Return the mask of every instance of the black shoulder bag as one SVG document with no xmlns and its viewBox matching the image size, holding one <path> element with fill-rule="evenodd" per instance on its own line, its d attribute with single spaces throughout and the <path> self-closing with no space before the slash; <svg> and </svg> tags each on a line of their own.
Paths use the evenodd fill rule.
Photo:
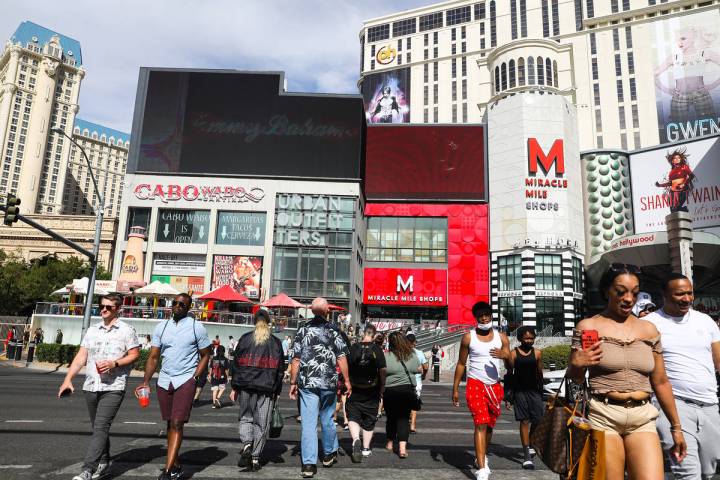
<svg viewBox="0 0 720 480">
<path fill-rule="evenodd" d="M 409 372 L 404 362 L 399 358 L 398 358 L 407 376 L 410 383 L 410 387 L 412 388 L 413 392 L 413 399 L 411 402 L 411 410 L 416 411 L 420 411 L 422 407 L 422 400 L 416 389 Z"/>
</svg>

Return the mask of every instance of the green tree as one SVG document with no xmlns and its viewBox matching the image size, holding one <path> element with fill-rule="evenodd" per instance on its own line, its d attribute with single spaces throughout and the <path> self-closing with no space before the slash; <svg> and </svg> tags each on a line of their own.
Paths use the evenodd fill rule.
<svg viewBox="0 0 720 480">
<path fill-rule="evenodd" d="M 61 260 L 55 255 L 47 255 L 27 262 L 19 256 L 0 251 L 0 314 L 26 316 L 31 314 L 37 302 L 51 300 L 50 293 L 71 283 L 74 278 L 90 277 L 91 269 L 89 262 L 76 257 L 69 257 Z M 97 279 L 109 279 L 111 274 L 99 266 Z"/>
</svg>

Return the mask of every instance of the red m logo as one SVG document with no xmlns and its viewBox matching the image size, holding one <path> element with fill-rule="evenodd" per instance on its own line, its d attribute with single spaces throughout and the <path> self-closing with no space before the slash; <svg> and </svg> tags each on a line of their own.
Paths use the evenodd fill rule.
<svg viewBox="0 0 720 480">
<path fill-rule="evenodd" d="M 546 175 L 549 173 L 551 167 L 555 162 L 555 171 L 556 175 L 564 174 L 564 155 L 563 140 L 559 139 L 555 140 L 547 156 L 540 146 L 536 138 L 528 138 L 528 169 L 530 174 L 537 174 L 539 162 L 541 168 Z"/>
</svg>

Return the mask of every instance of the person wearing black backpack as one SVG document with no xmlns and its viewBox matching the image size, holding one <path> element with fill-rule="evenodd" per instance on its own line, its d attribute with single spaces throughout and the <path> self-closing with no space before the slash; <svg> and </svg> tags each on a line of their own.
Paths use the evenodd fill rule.
<svg viewBox="0 0 720 480">
<path fill-rule="evenodd" d="M 347 400 L 345 408 L 348 421 L 350 434 L 353 441 L 351 458 L 354 463 L 360 463 L 363 457 L 368 457 L 372 454 L 371 445 L 374 430 L 380 401 L 384 392 L 386 373 L 386 363 L 383 351 L 374 341 L 376 330 L 375 325 L 369 324 L 364 329 L 362 342 L 356 343 L 350 347 L 348 361 L 348 369 L 353 393 Z"/>
</svg>

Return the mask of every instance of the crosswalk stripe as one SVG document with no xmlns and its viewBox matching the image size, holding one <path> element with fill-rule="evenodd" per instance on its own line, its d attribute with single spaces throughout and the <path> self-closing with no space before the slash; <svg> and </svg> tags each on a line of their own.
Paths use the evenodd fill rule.
<svg viewBox="0 0 720 480">
<path fill-rule="evenodd" d="M 29 469 L 33 467 L 33 465 L 0 465 L 0 469 L 6 469 L 4 470 L 13 469 Z"/>
</svg>

